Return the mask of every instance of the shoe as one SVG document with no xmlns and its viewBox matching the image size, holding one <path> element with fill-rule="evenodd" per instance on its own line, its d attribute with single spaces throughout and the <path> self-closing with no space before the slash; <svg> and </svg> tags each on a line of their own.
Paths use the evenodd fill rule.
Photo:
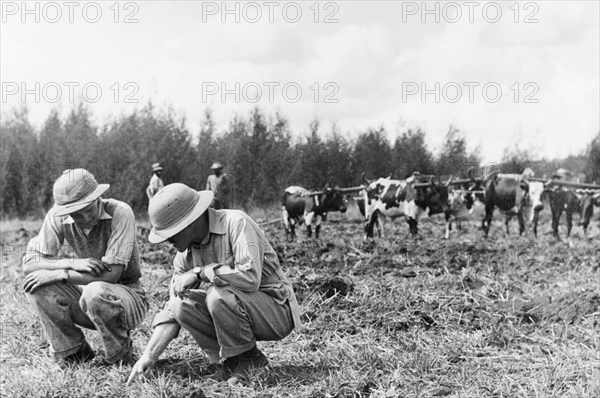
<svg viewBox="0 0 600 398">
<path fill-rule="evenodd" d="M 68 356 L 61 359 L 61 363 L 69 365 L 70 364 L 77 364 L 90 361 L 94 359 L 95 355 L 94 351 L 92 349 L 86 341 L 85 341 L 81 348 L 76 352 Z"/>
<path fill-rule="evenodd" d="M 256 346 L 254 348 L 234 357 L 228 358 L 225 360 L 223 366 L 225 373 L 225 378 L 229 384 L 234 384 L 239 381 L 247 378 L 252 372 L 266 367 L 269 363 L 267 358 Z"/>
</svg>

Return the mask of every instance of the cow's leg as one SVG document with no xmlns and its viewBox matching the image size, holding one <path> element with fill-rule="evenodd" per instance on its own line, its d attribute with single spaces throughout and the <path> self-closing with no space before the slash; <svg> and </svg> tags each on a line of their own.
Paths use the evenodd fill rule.
<svg viewBox="0 0 600 398">
<path fill-rule="evenodd" d="M 517 217 L 519 225 L 519 236 L 522 236 L 524 232 L 525 228 L 525 224 L 524 215 L 522 211 L 520 211 L 517 213 Z"/>
<path fill-rule="evenodd" d="M 370 216 L 366 217 L 366 220 L 364 228 L 365 236 L 365 240 L 369 238 L 373 238 L 373 233 L 374 225 L 377 220 L 377 213 L 373 212 Z"/>
<path fill-rule="evenodd" d="M 512 217 L 512 216 L 508 215 L 505 215 L 505 226 L 507 237 L 509 234 L 509 223 Z"/>
<path fill-rule="evenodd" d="M 492 218 L 494 209 L 494 208 L 493 204 L 492 206 L 486 206 L 485 209 L 485 215 L 483 221 L 482 219 L 482 224 L 485 234 L 485 236 L 487 239 L 489 232 Z"/>
<path fill-rule="evenodd" d="M 571 237 L 570 236 L 571 231 L 572 227 L 573 213 L 570 209 L 567 209 L 566 212 L 567 231 L 567 238 Z"/>
<path fill-rule="evenodd" d="M 537 229 L 539 218 L 539 210 L 534 210 L 533 221 L 533 229 L 534 235 L 537 239 Z"/>
<path fill-rule="evenodd" d="M 450 213 L 449 212 L 445 212 L 446 228 L 445 235 L 445 239 L 449 239 L 450 232 L 452 229 L 452 217 Z"/>
<path fill-rule="evenodd" d="M 378 235 L 380 238 L 384 238 L 386 236 L 385 231 L 385 219 L 383 215 L 378 213 L 376 219 L 378 231 Z"/>
<path fill-rule="evenodd" d="M 307 237 L 312 237 L 312 226 L 314 215 L 313 211 L 309 213 L 305 213 L 304 217 L 307 230 Z"/>
<path fill-rule="evenodd" d="M 411 235 L 416 236 L 418 232 L 417 222 L 418 221 L 410 217 L 407 217 L 407 221 Z"/>
<path fill-rule="evenodd" d="M 296 237 L 295 230 L 295 226 L 296 220 L 292 218 L 291 220 L 290 218 L 290 225 L 289 223 L 290 231 L 290 235 L 291 241 L 294 241 Z"/>
<path fill-rule="evenodd" d="M 320 233 L 322 217 L 320 215 L 316 215 L 318 216 L 315 216 L 315 238 L 318 239 L 319 239 L 319 233 Z"/>
<path fill-rule="evenodd" d="M 563 209 L 564 208 L 560 207 L 553 211 L 552 222 L 552 224 L 553 236 L 559 240 L 560 240 L 560 238 L 558 228 L 560 219 L 562 214 Z"/>
<path fill-rule="evenodd" d="M 282 210 L 282 215 L 284 226 L 284 228 L 287 242 L 288 241 L 290 241 L 290 222 L 289 215 L 285 207 L 285 205 Z"/>
<path fill-rule="evenodd" d="M 593 205 L 589 204 L 588 206 L 584 206 L 582 210 L 581 218 L 580 220 L 580 224 L 583 228 L 584 236 L 587 236 L 587 229 L 590 222 L 593 216 Z"/>
</svg>

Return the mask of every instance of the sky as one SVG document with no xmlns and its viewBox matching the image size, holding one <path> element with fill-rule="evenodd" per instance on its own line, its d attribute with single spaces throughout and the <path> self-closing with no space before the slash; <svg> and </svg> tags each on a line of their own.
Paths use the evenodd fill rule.
<svg viewBox="0 0 600 398">
<path fill-rule="evenodd" d="M 53 107 L 65 113 L 79 100 L 88 106 L 99 124 L 145 106 L 150 101 L 161 110 L 170 107 L 185 120 L 192 133 L 198 132 L 205 109 L 211 109 L 219 129 L 225 129 L 234 115 L 244 115 L 257 106 L 266 113 L 280 112 L 289 120 L 292 131 L 298 136 L 305 134 L 312 119 L 319 118 L 324 135 L 334 126 L 350 139 L 369 128 L 385 127 L 391 140 L 408 129 L 423 129 L 431 150 L 438 151 L 451 124 L 464 134 L 471 150 L 478 146 L 484 162 L 499 162 L 505 148 L 518 146 L 548 159 L 582 153 L 600 130 L 600 1 L 454 1 L 334 1 L 258 2 L 221 1 L 41 2 L 1 1 L 0 54 L 1 105 L 3 118 L 13 109 L 26 103 L 33 126 L 40 127 Z"/>
</svg>

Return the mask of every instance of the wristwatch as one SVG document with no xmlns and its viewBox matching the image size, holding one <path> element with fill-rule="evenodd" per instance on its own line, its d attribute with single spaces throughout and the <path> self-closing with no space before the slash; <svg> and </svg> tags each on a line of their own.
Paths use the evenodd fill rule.
<svg viewBox="0 0 600 398">
<path fill-rule="evenodd" d="M 202 282 L 203 279 L 202 278 L 203 267 L 197 266 L 195 267 L 194 267 L 192 271 L 196 274 L 197 277 L 199 282 Z"/>
</svg>

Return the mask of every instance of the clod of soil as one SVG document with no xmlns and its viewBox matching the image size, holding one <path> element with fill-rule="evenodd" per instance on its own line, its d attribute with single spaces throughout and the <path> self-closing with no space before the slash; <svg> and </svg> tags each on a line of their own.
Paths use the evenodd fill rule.
<svg viewBox="0 0 600 398">
<path fill-rule="evenodd" d="M 576 324 L 585 316 L 599 311 L 600 305 L 600 294 L 593 292 L 579 292 L 575 293 L 570 293 L 555 299 L 550 296 L 543 297 L 530 304 L 524 305 L 519 314 L 522 320 L 527 323 L 536 323 L 542 321 L 546 321 L 554 323 L 565 322 L 569 324 Z"/>
<path fill-rule="evenodd" d="M 337 294 L 345 296 L 354 290 L 354 283 L 351 281 L 344 278 L 337 276 L 327 278 L 318 286 L 317 290 L 325 294 L 325 298 L 329 298 Z"/>
</svg>

